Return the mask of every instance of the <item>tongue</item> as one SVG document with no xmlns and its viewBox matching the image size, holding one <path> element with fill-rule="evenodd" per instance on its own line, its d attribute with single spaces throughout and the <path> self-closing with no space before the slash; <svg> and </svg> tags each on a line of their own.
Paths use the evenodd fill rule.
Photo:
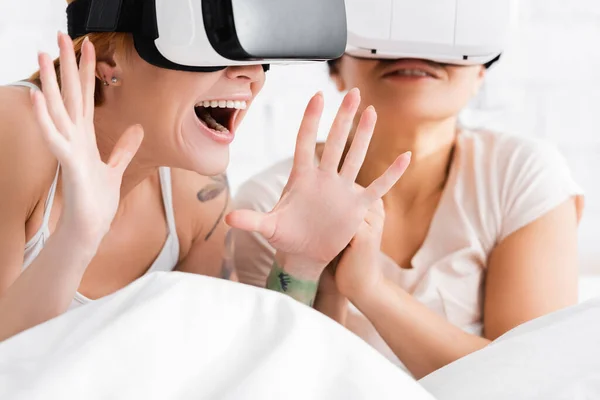
<svg viewBox="0 0 600 400">
<path fill-rule="evenodd" d="M 210 128 L 217 131 L 222 132 L 228 132 L 229 130 L 224 126 L 218 122 L 208 110 L 204 108 L 198 107 L 196 109 L 196 113 L 200 120 L 206 124 Z"/>
</svg>

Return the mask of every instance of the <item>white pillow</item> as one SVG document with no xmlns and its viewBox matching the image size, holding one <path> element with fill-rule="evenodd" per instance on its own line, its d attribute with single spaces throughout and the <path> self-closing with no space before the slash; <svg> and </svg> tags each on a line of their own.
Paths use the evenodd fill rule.
<svg viewBox="0 0 600 400">
<path fill-rule="evenodd" d="M 459 399 L 464 400 L 521 400 L 577 400 L 600 399 L 600 297 L 532 321 L 512 330 L 481 351 L 472 354 L 445 367 L 422 379 L 420 383 L 439 400 Z"/>
</svg>

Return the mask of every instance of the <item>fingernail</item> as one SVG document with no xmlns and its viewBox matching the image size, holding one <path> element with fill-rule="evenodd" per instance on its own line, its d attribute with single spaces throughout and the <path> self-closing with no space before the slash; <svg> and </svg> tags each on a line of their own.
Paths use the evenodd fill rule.
<svg viewBox="0 0 600 400">
<path fill-rule="evenodd" d="M 88 41 L 89 43 L 89 37 L 87 36 L 86 35 L 83 41 L 83 44 L 87 43 Z"/>
<path fill-rule="evenodd" d="M 410 161 L 412 157 L 412 153 L 411 151 L 407 151 L 405 154 L 407 155 L 407 157 L 409 160 Z"/>
</svg>

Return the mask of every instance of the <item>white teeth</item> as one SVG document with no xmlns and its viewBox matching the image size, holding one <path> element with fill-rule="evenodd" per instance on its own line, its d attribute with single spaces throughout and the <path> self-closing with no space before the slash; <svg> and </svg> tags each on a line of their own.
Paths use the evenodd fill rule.
<svg viewBox="0 0 600 400">
<path fill-rule="evenodd" d="M 233 101 L 229 100 L 229 101 L 222 100 L 220 101 L 214 100 L 212 101 L 203 101 L 197 104 L 198 107 L 211 108 L 220 108 L 239 109 L 243 110 L 247 108 L 247 101 Z"/>
<path fill-rule="evenodd" d="M 405 69 L 397 71 L 397 74 L 405 76 L 429 77 L 433 76 L 432 75 L 422 70 L 410 69 Z"/>
</svg>

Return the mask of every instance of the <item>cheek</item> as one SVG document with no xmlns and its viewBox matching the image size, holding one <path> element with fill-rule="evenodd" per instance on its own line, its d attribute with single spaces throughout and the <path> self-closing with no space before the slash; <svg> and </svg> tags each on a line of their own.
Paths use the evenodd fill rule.
<svg viewBox="0 0 600 400">
<path fill-rule="evenodd" d="M 452 76 L 449 82 L 446 83 L 446 87 L 443 92 L 443 96 L 446 101 L 454 105 L 459 111 L 466 106 L 473 97 L 477 94 L 478 82 L 476 78 L 467 74 L 461 75 Z"/>
</svg>

